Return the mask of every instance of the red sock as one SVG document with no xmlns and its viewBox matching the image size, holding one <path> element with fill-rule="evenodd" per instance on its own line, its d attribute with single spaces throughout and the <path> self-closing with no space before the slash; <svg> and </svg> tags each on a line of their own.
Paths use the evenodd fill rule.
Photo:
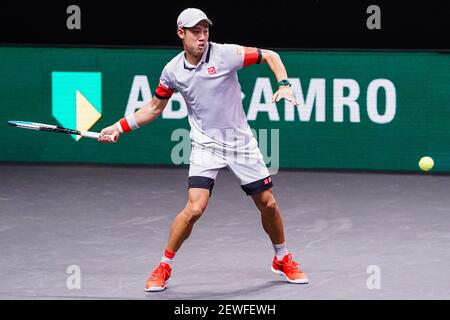
<svg viewBox="0 0 450 320">
<path fill-rule="evenodd" d="M 161 262 L 163 262 L 171 266 L 172 266 L 173 261 L 175 254 L 175 252 L 170 251 L 167 249 L 165 249 L 163 257 L 161 258 Z"/>
</svg>

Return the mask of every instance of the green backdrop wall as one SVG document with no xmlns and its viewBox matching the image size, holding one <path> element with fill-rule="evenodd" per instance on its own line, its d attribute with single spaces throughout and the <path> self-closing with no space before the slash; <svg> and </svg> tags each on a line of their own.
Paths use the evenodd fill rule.
<svg viewBox="0 0 450 320">
<path fill-rule="evenodd" d="M 255 129 L 259 140 L 268 131 L 268 139 L 279 137 L 279 150 L 270 144 L 268 154 L 279 152 L 279 167 L 284 168 L 390 170 L 418 170 L 417 163 L 421 156 L 428 155 L 435 159 L 435 172 L 450 172 L 450 54 L 425 52 L 313 52 L 279 51 L 294 85 L 294 89 L 302 105 L 297 109 L 282 101 L 273 106 L 269 100 L 277 84 L 267 65 L 252 65 L 238 72 L 242 87 L 244 108 L 251 127 Z M 18 47 L 2 47 L 0 53 L 0 162 L 63 162 L 125 164 L 179 164 L 181 157 L 186 163 L 189 153 L 179 153 L 189 127 L 183 104 L 176 95 L 163 116 L 151 124 L 121 138 L 117 144 L 102 145 L 93 140 L 83 138 L 77 141 L 70 136 L 19 129 L 7 126 L 7 120 L 21 120 L 57 124 L 76 123 L 76 108 L 72 91 L 68 90 L 66 109 L 56 105 L 64 94 L 58 87 L 56 74 L 95 73 L 101 77 L 95 88 L 87 88 L 89 84 L 80 84 L 80 92 L 93 91 L 85 96 L 102 116 L 89 130 L 98 131 L 123 117 L 127 109 L 132 110 L 155 91 L 162 68 L 179 50 L 169 49 L 22 48 Z"/>
</svg>

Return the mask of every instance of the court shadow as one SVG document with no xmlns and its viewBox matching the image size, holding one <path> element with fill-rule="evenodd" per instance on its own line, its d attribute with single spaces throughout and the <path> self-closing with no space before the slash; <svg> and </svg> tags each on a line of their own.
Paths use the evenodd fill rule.
<svg viewBox="0 0 450 320">
<path fill-rule="evenodd" d="M 182 299 L 205 300 L 218 300 L 235 299 L 238 297 L 244 297 L 253 294 L 253 295 L 259 292 L 263 292 L 267 293 L 267 289 L 279 286 L 287 285 L 286 281 L 278 280 L 273 280 L 256 286 L 246 287 L 241 289 L 225 291 L 218 288 L 216 292 L 213 287 L 212 289 L 192 292 L 190 287 L 189 292 L 185 292 L 182 290 L 183 286 L 173 286 L 169 287 L 164 291 L 157 293 L 146 293 L 145 299 L 177 299 L 184 300 Z"/>
</svg>

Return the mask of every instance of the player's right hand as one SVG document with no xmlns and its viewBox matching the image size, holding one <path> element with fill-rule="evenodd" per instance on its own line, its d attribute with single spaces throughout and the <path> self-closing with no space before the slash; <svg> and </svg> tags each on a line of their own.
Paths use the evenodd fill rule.
<svg viewBox="0 0 450 320">
<path fill-rule="evenodd" d="M 117 141 L 120 135 L 120 132 L 114 124 L 101 130 L 100 135 L 98 141 L 102 143 L 111 143 Z M 112 141 L 110 137 L 107 136 L 110 135 L 115 137 L 115 141 Z"/>
</svg>

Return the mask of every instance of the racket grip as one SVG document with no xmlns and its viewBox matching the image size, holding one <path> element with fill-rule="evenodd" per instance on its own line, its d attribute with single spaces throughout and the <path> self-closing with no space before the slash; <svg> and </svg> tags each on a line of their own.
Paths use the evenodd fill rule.
<svg viewBox="0 0 450 320">
<path fill-rule="evenodd" d="M 81 136 L 94 139 L 98 139 L 100 135 L 100 133 L 88 131 L 82 131 L 80 132 Z M 116 136 L 112 135 L 106 135 L 106 137 L 109 137 L 112 142 L 116 142 L 117 140 Z"/>
</svg>

